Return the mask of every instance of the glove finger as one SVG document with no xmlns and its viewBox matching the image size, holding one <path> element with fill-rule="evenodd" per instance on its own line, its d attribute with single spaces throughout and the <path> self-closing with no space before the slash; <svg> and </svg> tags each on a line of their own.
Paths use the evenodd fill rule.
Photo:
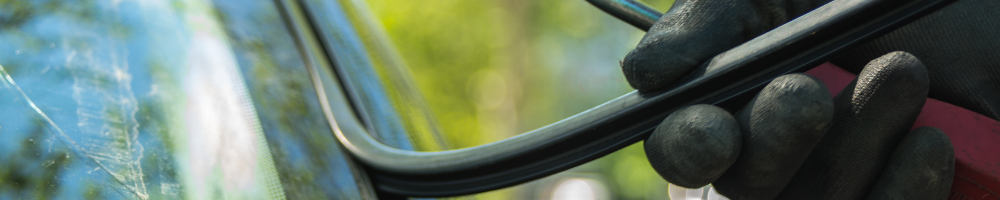
<svg viewBox="0 0 1000 200">
<path fill-rule="evenodd" d="M 675 80 L 689 70 L 711 57 L 755 37 L 829 1 L 830 0 L 737 0 L 723 1 L 701 0 L 679 0 L 653 25 L 634 50 L 628 53 L 622 63 L 623 72 L 630 85 L 642 92 L 660 88 Z"/>
<path fill-rule="evenodd" d="M 827 88 L 820 80 L 805 74 L 792 74 L 779 77 L 770 82 L 749 104 L 737 113 L 736 118 L 743 132 L 743 147 L 737 160 L 713 185 L 722 195 L 735 199 L 774 199 L 783 189 L 816 144 L 821 139 L 833 117 L 833 103 Z"/>
<path fill-rule="evenodd" d="M 860 199 L 865 197 L 884 168 L 888 159 L 919 113 L 926 99 L 929 83 L 924 65 L 916 57 L 904 52 L 892 52 L 870 62 L 853 82 L 834 98 L 834 118 L 829 131 L 814 149 L 778 199 Z"/>
<path fill-rule="evenodd" d="M 904 137 L 900 142 L 868 197 L 868 199 L 943 199 L 947 198 L 953 180 L 955 163 L 954 151 L 949 139 L 941 130 L 931 127 L 921 127 Z"/>
<path fill-rule="evenodd" d="M 738 156 L 741 145 L 740 131 L 736 121 L 729 113 L 722 109 L 711 105 L 694 105 L 679 110 L 670 115 L 659 125 L 645 142 L 644 147 L 647 157 L 655 171 L 668 181 L 676 185 L 689 188 L 697 188 L 708 184 L 717 179 L 725 170 L 731 166 Z"/>
</svg>

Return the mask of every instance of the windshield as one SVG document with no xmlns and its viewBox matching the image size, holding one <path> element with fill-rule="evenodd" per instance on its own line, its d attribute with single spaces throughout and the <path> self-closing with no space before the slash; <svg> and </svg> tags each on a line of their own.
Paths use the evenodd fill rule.
<svg viewBox="0 0 1000 200">
<path fill-rule="evenodd" d="M 83 1 L 65 2 L 41 1 L 0 1 L 0 96 L 0 199 L 64 199 L 71 198 L 102 199 L 283 199 L 287 196 L 305 198 L 359 198 L 363 190 L 352 178 L 356 172 L 340 150 L 321 111 L 305 65 L 279 11 L 272 1 L 202 0 L 146 1 Z"/>
</svg>

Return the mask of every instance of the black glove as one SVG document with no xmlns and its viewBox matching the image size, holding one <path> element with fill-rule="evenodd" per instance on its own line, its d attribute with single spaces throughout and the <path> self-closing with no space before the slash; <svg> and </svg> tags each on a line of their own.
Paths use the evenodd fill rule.
<svg viewBox="0 0 1000 200">
<path fill-rule="evenodd" d="M 857 79 L 832 100 L 826 88 L 819 80 L 803 74 L 785 75 L 774 80 L 733 117 L 720 108 L 708 105 L 696 105 L 682 109 L 667 117 L 646 141 L 645 146 L 647 156 L 655 170 L 672 184 L 693 188 L 712 183 L 720 194 L 735 199 L 857 199 L 866 198 L 883 199 L 889 197 L 903 199 L 945 199 L 951 185 L 954 168 L 954 157 L 951 143 L 943 133 L 935 128 L 920 128 L 907 135 L 926 98 L 928 79 L 924 67 L 914 56 L 901 52 L 894 52 L 874 60 L 866 66 Z"/>
<path fill-rule="evenodd" d="M 831 61 L 854 73 L 860 72 L 863 64 L 876 57 L 892 51 L 905 51 L 919 58 L 927 67 L 930 83 L 928 96 L 959 106 L 995 119 L 1000 119 L 1000 11 L 1000 1 L 992 0 L 959 0 L 951 5 L 886 35 L 862 45 Z"/>
<path fill-rule="evenodd" d="M 919 129 L 904 137 L 905 132 L 919 108 L 906 102 L 923 102 L 923 96 L 911 99 L 902 93 L 913 89 L 877 89 L 897 85 L 908 85 L 884 79 L 900 72 L 892 69 L 913 69 L 877 63 L 916 62 L 914 57 L 901 54 L 878 59 L 866 68 L 864 64 L 881 55 L 900 50 L 911 52 L 924 61 L 930 85 L 921 90 L 930 96 L 980 113 L 996 119 L 1000 116 L 1000 15 L 1000 1 L 980 0 L 961 0 L 898 30 L 852 50 L 832 62 L 860 75 L 862 81 L 847 90 L 836 98 L 835 115 L 829 132 L 813 148 L 807 139 L 795 141 L 776 133 L 763 133 L 753 128 L 783 130 L 779 116 L 796 116 L 791 113 L 780 114 L 782 106 L 774 106 L 767 109 L 753 109 L 768 92 L 762 92 L 748 108 L 737 114 L 743 134 L 736 147 L 719 144 L 712 146 L 693 141 L 694 135 L 665 140 L 662 135 L 668 132 L 679 134 L 686 130 L 702 130 L 693 121 L 673 131 L 658 131 L 646 143 L 650 160 L 661 174 L 672 181 L 683 182 L 670 177 L 678 174 L 691 178 L 692 183 L 704 184 L 716 177 L 723 177 L 714 183 L 721 193 L 740 199 L 768 198 L 780 189 L 780 198 L 802 198 L 857 199 L 869 194 L 871 198 L 896 197 L 905 194 L 916 194 L 922 198 L 935 198 L 947 189 L 927 190 L 938 183 L 929 180 L 951 181 L 915 173 L 933 166 L 946 166 L 937 162 L 954 161 L 937 157 L 953 157 L 946 137 L 933 129 Z M 729 0 L 725 1 L 679 0 L 651 29 L 636 48 L 622 62 L 623 71 L 630 84 L 641 92 L 663 87 L 706 60 L 827 2 L 827 0 Z M 700 111 L 693 115 L 678 111 L 659 128 L 668 130 L 672 120 L 706 117 L 710 111 Z M 801 166 L 795 166 L 796 156 L 780 153 L 806 149 L 815 148 Z M 736 162 L 728 155 L 705 156 L 697 152 L 727 152 L 724 147 L 741 151 Z M 665 163 L 685 161 L 689 166 L 671 170 Z M 745 113 L 760 112 L 771 109 L 772 114 L 747 117 Z M 928 183 L 927 187 L 909 188 L 901 183 Z M 735 162 L 731 168 L 713 168 L 727 163 L 716 160 Z M 786 185 L 781 183 L 789 173 L 797 173 Z M 927 155 L 889 158 L 892 150 L 897 155 Z M 766 171 L 793 171 L 774 175 Z M 762 150 L 782 146 L 778 152 Z M 719 135 L 734 137 L 732 133 L 713 133 Z M 703 122 L 715 127 L 725 124 Z M 950 177 L 949 169 L 940 171 Z"/>
<path fill-rule="evenodd" d="M 929 96 L 968 109 L 995 119 L 1000 119 L 1000 11 L 1000 0 L 961 0 L 895 31 L 849 51 L 832 62 L 857 74 L 869 60 L 893 51 L 906 51 L 921 59 L 927 67 L 930 81 Z M 830 1 L 828 0 L 677 0 L 668 12 L 664 14 L 642 39 L 635 49 L 626 56 L 622 63 L 622 69 L 630 85 L 642 92 L 662 87 L 673 81 L 702 62 L 724 51 L 732 48 Z"/>
<path fill-rule="evenodd" d="M 670 9 L 650 28 L 634 50 L 628 53 L 622 63 L 623 72 L 630 85 L 641 92 L 659 88 L 667 85 L 704 61 L 724 51 L 739 45 L 821 5 L 825 4 L 829 0 L 677 0 Z"/>
</svg>

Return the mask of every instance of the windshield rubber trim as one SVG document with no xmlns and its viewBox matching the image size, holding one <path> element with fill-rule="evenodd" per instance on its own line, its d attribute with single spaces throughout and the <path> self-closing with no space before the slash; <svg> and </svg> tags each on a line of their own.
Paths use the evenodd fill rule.
<svg viewBox="0 0 1000 200">
<path fill-rule="evenodd" d="M 648 6 L 633 0 L 585 0 L 589 3 L 603 11 L 617 18 L 622 21 L 634 26 L 644 31 L 648 31 L 652 26 L 663 14 Z"/>
<path fill-rule="evenodd" d="M 690 105 L 703 103 L 718 105 L 732 110 L 737 102 L 744 102 L 772 79 L 784 74 L 802 72 L 833 58 L 843 51 L 896 29 L 949 4 L 953 0 L 924 0 L 916 1 L 894 0 L 837 0 L 715 57 L 704 65 L 718 70 L 701 75 L 688 77 L 686 81 L 659 90 L 642 93 L 632 92 L 568 118 L 541 128 L 503 140 L 470 148 L 431 152 L 422 152 L 399 149 L 381 143 L 370 134 L 350 104 L 351 95 L 339 83 L 340 77 L 331 73 L 318 74 L 327 89 L 324 103 L 337 138 L 353 155 L 367 167 L 372 180 L 378 191 L 407 196 L 438 197 L 469 194 L 507 187 L 553 174 L 588 162 L 646 138 L 659 121 L 675 110 Z M 361 52 L 332 52 L 337 53 L 365 53 Z M 360 78 L 351 74 L 338 74 Z M 334 60 L 333 67 L 340 67 Z M 369 120 L 376 123 L 380 120 Z"/>
</svg>

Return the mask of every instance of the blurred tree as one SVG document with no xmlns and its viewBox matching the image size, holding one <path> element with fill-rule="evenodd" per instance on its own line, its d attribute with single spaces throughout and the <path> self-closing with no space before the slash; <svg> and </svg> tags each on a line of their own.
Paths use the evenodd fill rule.
<svg viewBox="0 0 1000 200">
<path fill-rule="evenodd" d="M 618 62 L 637 42 L 642 32 L 601 12 L 583 0 L 567 1 L 496 0 L 484 1 L 445 0 L 427 1 L 388 0 L 367 0 L 414 74 L 419 90 L 427 100 L 452 148 L 470 147 L 503 139 L 543 126 L 585 110 L 630 91 L 617 66 Z M 640 143 L 569 171 L 599 173 L 607 177 L 607 183 L 616 199 L 666 198 L 666 182 L 659 178 L 648 165 Z M 487 193 L 485 197 L 509 198 L 516 196 L 535 199 L 541 180 L 523 186 Z M 655 8 L 666 11 L 673 0 L 649 1 Z"/>
</svg>

